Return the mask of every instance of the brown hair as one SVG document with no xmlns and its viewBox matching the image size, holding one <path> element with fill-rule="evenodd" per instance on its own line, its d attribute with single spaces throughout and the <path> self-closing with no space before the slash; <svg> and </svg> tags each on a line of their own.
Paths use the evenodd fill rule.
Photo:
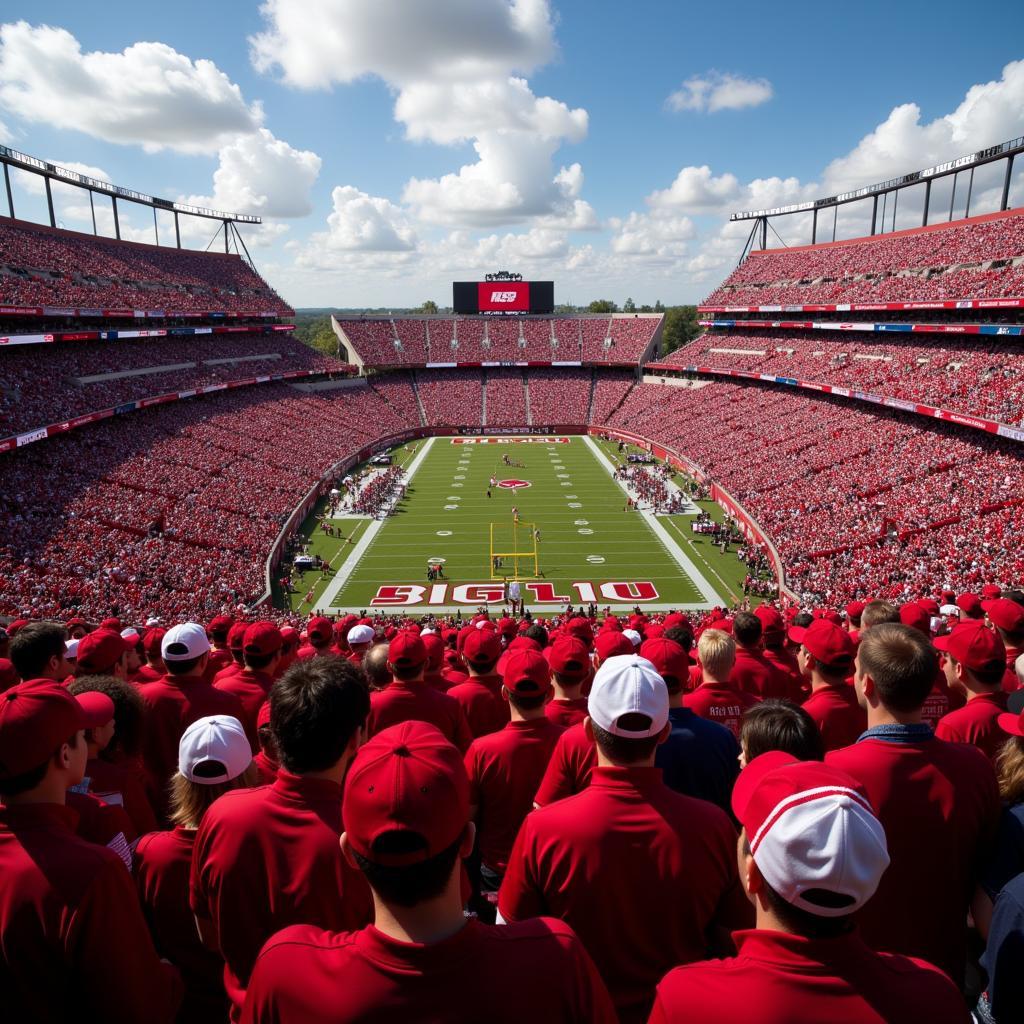
<svg viewBox="0 0 1024 1024">
<path fill-rule="evenodd" d="M 997 758 L 996 764 L 1001 799 L 1011 806 L 1024 802 L 1024 737 L 1010 736 L 1004 744 Z"/>
<path fill-rule="evenodd" d="M 899 611 L 895 605 L 883 600 L 874 600 L 867 604 L 860 618 L 860 628 L 865 631 L 872 627 L 885 623 L 900 623 Z"/>
<path fill-rule="evenodd" d="M 236 778 L 221 783 L 209 784 L 202 784 L 190 781 L 177 771 L 170 782 L 170 808 L 169 817 L 172 824 L 189 829 L 197 829 L 210 806 L 222 795 L 236 789 L 251 788 L 259 784 L 259 774 L 254 764 L 250 762 L 249 766 Z"/>
<path fill-rule="evenodd" d="M 803 708 L 783 699 L 767 699 L 748 709 L 743 717 L 740 732 L 740 742 L 745 752 L 748 763 L 761 754 L 773 750 L 781 750 L 802 761 L 824 761 L 824 749 L 821 734 L 815 722 Z"/>
<path fill-rule="evenodd" d="M 876 685 L 880 701 L 888 710 L 904 713 L 916 711 L 923 705 L 933 687 L 938 669 L 937 654 L 928 639 L 917 630 L 901 624 L 883 623 L 871 628 L 861 639 L 858 652 L 861 671 L 870 675 Z"/>
</svg>

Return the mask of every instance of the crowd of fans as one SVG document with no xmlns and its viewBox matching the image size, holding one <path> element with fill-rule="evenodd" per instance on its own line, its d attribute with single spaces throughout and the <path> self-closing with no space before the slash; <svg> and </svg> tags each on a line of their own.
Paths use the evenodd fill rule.
<svg viewBox="0 0 1024 1024">
<path fill-rule="evenodd" d="M 511 369 L 489 369 L 486 374 L 484 407 L 485 411 L 485 426 L 525 426 L 528 421 L 526 402 L 526 394 L 523 371 Z"/>
<path fill-rule="evenodd" d="M 268 334 L 240 334 L 57 343 L 45 346 L 11 346 L 0 351 L 0 438 L 147 397 L 263 375 L 299 370 L 321 373 L 345 373 L 351 368 L 334 358 L 322 355 L 283 332 Z M 50 372 L 40 373 L 41 360 L 53 368 Z"/>
<path fill-rule="evenodd" d="M 382 518 L 387 515 L 397 499 L 404 493 L 404 470 L 399 466 L 393 465 L 382 471 L 374 474 L 361 486 L 357 494 L 353 497 L 351 509 L 356 514 L 370 515 L 375 518 Z"/>
<path fill-rule="evenodd" d="M 688 508 L 689 504 L 678 489 L 670 489 L 666 481 L 672 472 L 664 467 L 649 469 L 641 465 L 621 464 L 615 473 L 616 478 L 626 487 L 633 497 L 634 507 L 644 510 L 651 510 L 660 515 L 680 514 Z"/>
<path fill-rule="evenodd" d="M 737 333 L 711 331 L 673 352 L 666 361 L 678 365 L 738 369 L 828 383 L 935 406 L 1013 424 L 1024 419 L 1024 351 L 1017 342 L 979 334 L 970 339 L 914 334 L 908 342 L 894 340 L 900 335 L 851 332 L 795 331 L 747 332 Z"/>
<path fill-rule="evenodd" d="M 964 221 L 919 231 L 912 231 L 819 246 L 756 251 L 735 269 L 726 281 L 705 300 L 705 305 L 822 304 L 864 301 L 902 301 L 1020 296 L 1024 289 L 1024 217 L 1018 210 L 983 222 Z"/>
<path fill-rule="evenodd" d="M 590 372 L 564 368 L 549 369 L 530 368 L 527 374 L 531 419 L 538 424 L 560 424 L 571 425 L 588 423 L 592 383 Z"/>
<path fill-rule="evenodd" d="M 4 220 L 0 222 L 0 291 L 7 305 L 198 311 L 242 311 L 292 313 L 286 303 L 238 256 L 132 243 L 55 230 L 23 222 Z"/>
<path fill-rule="evenodd" d="M 472 426 L 482 423 L 483 385 L 482 374 L 450 370 L 417 370 L 417 391 L 425 413 L 427 425 L 449 427 Z"/>
</svg>

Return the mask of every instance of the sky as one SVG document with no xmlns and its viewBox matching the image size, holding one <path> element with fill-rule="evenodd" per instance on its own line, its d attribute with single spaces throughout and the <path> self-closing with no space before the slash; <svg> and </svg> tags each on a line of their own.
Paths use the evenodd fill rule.
<svg viewBox="0 0 1024 1024">
<path fill-rule="evenodd" d="M 714 289 L 739 260 L 750 225 L 728 222 L 734 211 L 784 205 L 879 181 L 1024 135 L 1024 4 L 865 1 L 837 14 L 837 5 L 579 0 L 189 0 L 160 4 L 108 0 L 100 7 L 56 0 L 7 0 L 0 9 L 0 144 L 158 197 L 263 217 L 262 226 L 240 228 L 258 271 L 295 307 L 392 308 L 451 303 L 451 283 L 503 269 L 554 282 L 556 303 L 584 304 L 594 299 L 672 304 L 698 301 Z M 81 190 L 56 188 L 57 220 L 68 229 L 91 230 L 92 212 Z M 39 178 L 14 175 L 15 215 L 45 223 L 47 215 Z M 995 166 L 975 176 L 970 213 L 998 208 L 1000 181 Z M 953 198 L 948 178 L 933 190 L 930 222 L 965 213 L 966 182 Z M 153 242 L 152 211 L 118 203 L 123 237 Z M 856 237 L 868 231 L 868 204 L 844 207 L 835 224 L 836 237 Z M 807 216 L 774 221 L 773 245 L 810 242 Z M 886 229 L 917 226 L 924 215 L 920 191 L 906 194 Z M 210 245 L 217 222 L 183 220 L 183 243 L 200 248 Z M 1010 205 L 1024 205 L 1024 159 L 1015 172 Z M 100 233 L 114 233 L 109 204 L 96 200 Z M 162 243 L 171 240 L 171 221 L 161 213 L 155 226 Z M 832 216 L 819 223 L 819 239 L 832 237 Z"/>
</svg>

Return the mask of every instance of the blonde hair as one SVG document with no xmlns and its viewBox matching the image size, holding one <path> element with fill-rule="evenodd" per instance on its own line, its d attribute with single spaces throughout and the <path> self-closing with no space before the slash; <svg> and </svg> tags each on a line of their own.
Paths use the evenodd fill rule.
<svg viewBox="0 0 1024 1024">
<path fill-rule="evenodd" d="M 250 762 L 249 766 L 238 776 L 228 781 L 212 784 L 201 784 L 190 781 L 178 772 L 173 777 L 170 784 L 170 805 L 169 818 L 173 825 L 189 829 L 197 829 L 210 806 L 222 795 L 233 790 L 243 788 L 251 788 L 259 784 L 259 775 L 254 763 Z"/>
<path fill-rule="evenodd" d="M 996 763 L 1000 794 L 1003 800 L 1011 806 L 1024 801 L 1024 738 L 1010 735 L 998 755 Z"/>
<path fill-rule="evenodd" d="M 736 651 L 736 643 L 732 636 L 722 630 L 708 629 L 702 633 L 698 642 L 698 653 L 702 668 L 707 675 L 719 681 L 727 681 L 735 663 Z"/>
</svg>

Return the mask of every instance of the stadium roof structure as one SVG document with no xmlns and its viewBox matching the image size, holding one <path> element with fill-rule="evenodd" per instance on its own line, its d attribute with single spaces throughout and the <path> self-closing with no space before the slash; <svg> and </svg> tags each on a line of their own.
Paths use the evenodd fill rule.
<svg viewBox="0 0 1024 1024">
<path fill-rule="evenodd" d="M 975 168 L 999 161 L 1006 161 L 999 210 L 1004 211 L 1008 208 L 1009 192 L 1015 157 L 1024 151 L 1024 137 L 1019 137 L 950 161 L 850 191 L 802 203 L 767 209 L 738 212 L 731 215 L 730 221 L 754 221 L 741 256 L 741 261 L 754 246 L 767 249 L 767 233 L 769 220 L 776 217 L 809 212 L 813 214 L 811 244 L 817 244 L 818 214 L 822 209 L 832 209 L 834 214 L 833 237 L 834 242 L 836 221 L 839 206 L 871 198 L 873 202 L 870 235 L 885 233 L 888 197 L 892 196 L 891 218 L 894 226 L 899 194 L 902 190 L 924 184 L 925 189 L 922 226 L 927 226 L 929 221 L 932 182 L 950 175 L 954 178 L 947 220 L 952 221 L 958 180 L 960 173 L 969 173 L 964 218 L 969 218 Z M 882 222 L 878 220 L 879 197 L 883 199 Z"/>
<path fill-rule="evenodd" d="M 50 228 L 57 228 L 51 186 L 52 180 L 86 190 L 89 196 L 94 234 L 98 234 L 93 196 L 99 194 L 110 197 L 116 238 L 121 240 L 118 206 L 118 198 L 153 209 L 155 244 L 160 245 L 156 214 L 157 210 L 169 212 L 174 218 L 176 248 L 181 248 L 179 214 L 221 221 L 223 227 L 224 251 L 228 252 L 232 234 L 248 255 L 248 251 L 235 225 L 239 223 L 257 225 L 262 223 L 261 218 L 253 215 L 220 211 L 171 201 L 112 184 L 29 155 L 5 146 L 0 146 L 0 163 L 3 167 L 4 182 L 9 216 L 14 220 L 15 214 L 10 175 L 11 167 L 44 178 Z"/>
</svg>

